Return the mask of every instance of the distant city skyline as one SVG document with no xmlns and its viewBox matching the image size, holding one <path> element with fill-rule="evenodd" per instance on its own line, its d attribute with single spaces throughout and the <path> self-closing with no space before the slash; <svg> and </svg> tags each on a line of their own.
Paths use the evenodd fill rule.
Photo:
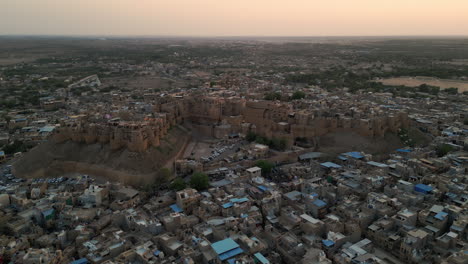
<svg viewBox="0 0 468 264">
<path fill-rule="evenodd" d="M 244 0 L 230 1 L 208 0 L 172 0 L 168 1 L 150 0 L 89 0 L 69 1 L 47 0 L 5 0 L 0 11 L 0 35 L 56 35 L 79 36 L 93 35 L 104 36 L 192 36 L 196 37 L 229 36 L 389 36 L 468 36 L 468 1 L 462 0 L 379 0 L 355 0 L 351 1 L 341 0 L 316 1 L 312 0 Z"/>
</svg>

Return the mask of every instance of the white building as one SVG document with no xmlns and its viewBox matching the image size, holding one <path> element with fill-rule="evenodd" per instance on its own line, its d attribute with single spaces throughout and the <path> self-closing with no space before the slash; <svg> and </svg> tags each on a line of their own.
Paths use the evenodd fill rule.
<svg viewBox="0 0 468 264">
<path fill-rule="evenodd" d="M 253 178 L 258 177 L 262 176 L 261 175 L 261 168 L 256 166 L 254 167 L 252 167 L 246 170 L 249 176 Z"/>
</svg>

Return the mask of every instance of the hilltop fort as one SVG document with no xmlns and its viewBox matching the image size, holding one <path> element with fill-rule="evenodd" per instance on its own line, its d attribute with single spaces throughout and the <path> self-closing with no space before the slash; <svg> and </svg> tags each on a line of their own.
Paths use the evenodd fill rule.
<svg viewBox="0 0 468 264">
<path fill-rule="evenodd" d="M 169 97 L 154 103 L 152 115 L 139 121 L 123 121 L 118 119 L 108 120 L 93 120 L 85 118 L 78 118 L 69 120 L 56 130 L 52 138 L 59 143 L 69 140 L 82 143 L 91 144 L 95 143 L 108 144 L 112 150 L 123 148 L 137 152 L 143 152 L 152 147 L 158 147 L 170 128 L 177 124 L 182 125 L 187 122 L 193 127 L 207 136 L 218 138 L 226 138 L 232 134 L 243 134 L 254 133 L 269 138 L 285 139 L 289 148 L 298 139 L 314 141 L 318 137 L 337 131 L 353 132 L 365 137 L 383 137 L 386 132 L 396 133 L 398 129 L 408 127 L 409 119 L 405 112 L 399 111 L 392 111 L 380 107 L 363 104 L 349 108 L 325 101 L 316 102 L 303 109 L 294 109 L 293 105 L 289 103 L 267 101 L 249 100 L 238 98 L 205 97 L 199 98 L 189 96 L 180 98 L 176 97 Z M 331 107 L 336 113 L 332 115 Z"/>
</svg>

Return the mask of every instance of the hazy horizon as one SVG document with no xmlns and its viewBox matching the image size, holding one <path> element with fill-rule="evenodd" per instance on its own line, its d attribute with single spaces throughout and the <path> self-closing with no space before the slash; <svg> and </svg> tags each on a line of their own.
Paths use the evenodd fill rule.
<svg viewBox="0 0 468 264">
<path fill-rule="evenodd" d="M 212 0 L 173 0 L 169 1 L 149 0 L 91 0 L 69 1 L 47 0 L 6 0 L 0 12 L 0 35 L 25 36 L 52 36 L 157 37 L 374 37 L 424 37 L 451 36 L 456 37 L 468 35 L 468 1 L 462 0 L 392 0 L 352 0 L 330 0 L 326 2 L 307 0 L 255 0 L 220 1 Z"/>
<path fill-rule="evenodd" d="M 7 34 L 1 35 L 0 33 L 0 38 L 9 38 L 7 37 L 16 38 L 90 38 L 140 38 L 234 38 L 244 38 L 248 39 L 261 38 L 338 38 L 374 38 L 378 39 L 393 38 L 411 39 L 440 38 L 468 38 L 468 34 L 461 35 L 122 35 L 116 34 L 112 35 L 98 34 L 90 34 L 86 35 L 76 34 Z"/>
</svg>

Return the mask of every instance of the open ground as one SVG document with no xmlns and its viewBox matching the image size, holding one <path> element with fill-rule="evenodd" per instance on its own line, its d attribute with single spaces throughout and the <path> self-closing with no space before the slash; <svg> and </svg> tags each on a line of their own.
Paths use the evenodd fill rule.
<svg viewBox="0 0 468 264">
<path fill-rule="evenodd" d="M 427 85 L 440 87 L 441 89 L 454 88 L 458 88 L 458 92 L 460 93 L 468 91 L 468 81 L 457 80 L 445 79 L 441 79 L 429 77 L 422 77 L 400 77 L 383 79 L 377 80 L 385 85 L 402 85 L 412 87 L 416 87 L 423 84 L 427 84 Z"/>
</svg>

